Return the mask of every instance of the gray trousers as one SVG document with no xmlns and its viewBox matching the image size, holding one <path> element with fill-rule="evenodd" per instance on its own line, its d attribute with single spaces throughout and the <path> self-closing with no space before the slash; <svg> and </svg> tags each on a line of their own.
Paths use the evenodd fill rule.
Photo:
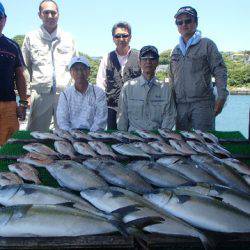
<svg viewBox="0 0 250 250">
<path fill-rule="evenodd" d="M 189 131 L 193 129 L 197 129 L 202 131 L 215 130 L 215 114 L 214 109 L 215 105 L 215 101 L 211 100 L 207 101 L 203 101 L 187 103 L 178 103 L 177 106 L 177 116 L 176 129 L 181 130 L 185 130 Z"/>
<path fill-rule="evenodd" d="M 48 131 L 49 129 L 52 122 L 52 116 L 54 124 L 52 124 L 55 127 L 57 127 L 56 118 L 56 112 L 59 96 L 59 94 L 47 93 L 40 93 L 40 94 L 35 91 L 31 91 L 31 106 L 30 113 L 28 121 L 27 130 L 36 131 Z"/>
</svg>

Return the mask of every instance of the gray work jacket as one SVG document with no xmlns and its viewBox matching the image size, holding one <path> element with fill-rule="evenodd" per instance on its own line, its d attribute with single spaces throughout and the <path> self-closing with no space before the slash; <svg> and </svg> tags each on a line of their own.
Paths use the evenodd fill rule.
<svg viewBox="0 0 250 250">
<path fill-rule="evenodd" d="M 155 78 L 151 87 L 150 88 L 142 74 L 141 76 L 134 79 L 126 82 L 122 88 L 119 100 L 119 105 L 117 117 L 117 126 L 118 130 L 131 131 L 138 129 L 154 130 L 158 128 L 167 128 L 172 129 L 175 124 L 176 116 L 176 110 L 173 97 L 172 91 L 168 84 L 164 82 L 162 82 Z"/>
<path fill-rule="evenodd" d="M 171 55 L 170 66 L 170 82 L 173 86 L 176 102 L 177 103 L 195 102 L 205 100 L 214 100 L 213 89 L 211 78 L 213 75 L 215 78 L 215 82 L 218 93 L 218 99 L 226 99 L 228 95 L 227 84 L 227 70 L 223 59 L 214 42 L 207 38 L 202 38 L 198 43 L 189 47 L 185 56 L 183 56 L 178 44 L 174 49 Z"/>
</svg>

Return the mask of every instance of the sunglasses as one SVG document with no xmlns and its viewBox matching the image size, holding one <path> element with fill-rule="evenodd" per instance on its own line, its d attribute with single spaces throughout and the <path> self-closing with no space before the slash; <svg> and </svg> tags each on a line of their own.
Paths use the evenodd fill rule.
<svg viewBox="0 0 250 250">
<path fill-rule="evenodd" d="M 176 25 L 180 26 L 184 24 L 187 25 L 187 24 L 191 24 L 192 23 L 192 19 L 190 18 L 188 19 L 180 20 L 176 20 Z"/>
<path fill-rule="evenodd" d="M 54 16 L 58 13 L 55 11 L 45 10 L 41 12 L 45 15 L 47 15 L 51 14 L 51 16 Z"/>
<path fill-rule="evenodd" d="M 118 34 L 114 35 L 114 38 L 118 39 L 119 38 L 127 38 L 131 35 L 127 34 Z"/>
<path fill-rule="evenodd" d="M 5 16 L 4 15 L 0 15 L 0 22 Z"/>
</svg>

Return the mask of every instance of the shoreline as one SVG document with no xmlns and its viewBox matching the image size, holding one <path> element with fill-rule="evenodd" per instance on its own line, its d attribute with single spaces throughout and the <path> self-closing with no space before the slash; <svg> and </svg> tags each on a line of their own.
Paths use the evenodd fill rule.
<svg viewBox="0 0 250 250">
<path fill-rule="evenodd" d="M 232 88 L 228 87 L 229 91 L 231 95 L 250 95 L 250 88 L 245 87 L 237 88 Z"/>
</svg>

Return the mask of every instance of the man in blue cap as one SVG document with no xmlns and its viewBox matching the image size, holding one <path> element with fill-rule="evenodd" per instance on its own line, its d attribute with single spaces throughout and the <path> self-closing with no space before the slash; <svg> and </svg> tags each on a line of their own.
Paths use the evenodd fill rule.
<svg viewBox="0 0 250 250">
<path fill-rule="evenodd" d="M 0 146 L 3 145 L 13 132 L 19 129 L 18 117 L 21 121 L 25 119 L 26 113 L 27 103 L 28 105 L 26 94 L 26 84 L 23 72 L 23 67 L 24 63 L 20 49 L 17 43 L 10 39 L 6 37 L 2 34 L 6 21 L 7 17 L 3 6 L 0 1 Z M 16 102 L 15 87 L 15 83 L 20 99 L 18 108 Z"/>
<path fill-rule="evenodd" d="M 159 56 L 157 48 L 151 45 L 143 47 L 140 51 L 139 56 L 139 64 L 142 72 L 141 76 L 126 82 L 122 88 L 119 100 L 119 105 L 117 119 L 117 126 L 118 130 L 128 131 L 133 131 L 137 129 L 154 130 L 162 128 L 172 129 L 175 124 L 176 112 L 174 100 L 171 89 L 168 84 L 157 79 L 155 75 L 156 68 L 159 63 Z"/>
<path fill-rule="evenodd" d="M 177 119 L 176 128 L 180 130 L 185 130 L 198 129 L 204 131 L 215 129 L 215 117 L 221 112 L 228 95 L 227 86 L 227 71 L 223 59 L 214 42 L 207 38 L 201 38 L 201 32 L 197 30 L 198 22 L 198 18 L 196 10 L 190 6 L 184 6 L 178 10 L 175 16 L 175 21 L 180 35 L 179 43 L 174 49 L 171 55 L 170 66 L 170 81 L 173 85 L 177 110 Z M 217 88 L 218 96 L 216 100 L 213 92 L 212 75 L 215 79 L 215 84 Z"/>
</svg>

